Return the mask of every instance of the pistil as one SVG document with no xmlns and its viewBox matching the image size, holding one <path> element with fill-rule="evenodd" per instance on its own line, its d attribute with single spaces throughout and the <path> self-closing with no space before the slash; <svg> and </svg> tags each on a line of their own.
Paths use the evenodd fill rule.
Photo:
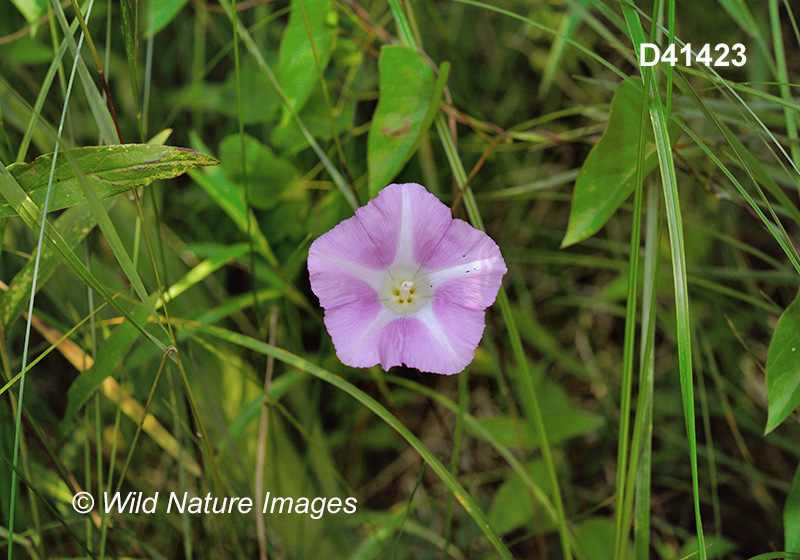
<svg viewBox="0 0 800 560">
<path fill-rule="evenodd" d="M 410 281 L 404 281 L 400 286 L 399 301 L 402 303 L 411 302 L 412 294 L 414 290 L 414 282 Z"/>
</svg>

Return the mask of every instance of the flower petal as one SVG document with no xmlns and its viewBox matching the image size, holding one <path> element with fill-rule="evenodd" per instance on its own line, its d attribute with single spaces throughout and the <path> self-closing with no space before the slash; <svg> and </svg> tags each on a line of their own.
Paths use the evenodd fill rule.
<svg viewBox="0 0 800 560">
<path fill-rule="evenodd" d="M 314 241 L 309 249 L 308 266 L 312 290 L 318 297 L 323 308 L 333 307 L 356 301 L 375 301 L 385 278 L 385 258 L 366 234 L 362 224 L 355 216 L 343 221 L 331 230 Z"/>
<path fill-rule="evenodd" d="M 494 301 L 506 268 L 498 247 L 488 236 L 460 220 L 453 220 L 449 209 L 419 184 L 389 184 L 377 197 L 312 244 L 308 261 L 311 285 L 325 311 L 325 322 L 341 362 L 354 367 L 370 367 L 380 363 L 385 370 L 402 363 L 424 371 L 446 374 L 458 373 L 471 362 L 484 330 L 485 309 Z M 432 299 L 422 307 L 401 311 L 381 300 L 393 283 L 407 276 L 417 282 L 430 283 Z"/>
<path fill-rule="evenodd" d="M 335 346 L 337 356 L 344 364 L 354 367 L 370 367 L 382 362 L 385 369 L 401 363 L 400 356 L 403 320 L 398 318 L 378 302 L 372 303 L 355 302 L 331 309 L 326 309 L 324 319 L 325 324 Z"/>
<path fill-rule="evenodd" d="M 382 270 L 394 259 L 394 252 L 388 255 L 385 247 L 376 245 L 360 220 L 358 212 L 363 209 L 358 210 L 356 215 L 341 222 L 332 229 L 315 240 L 309 250 L 309 257 L 318 257 L 341 267 L 346 263 L 351 263 L 363 268 L 375 270 Z"/>
<path fill-rule="evenodd" d="M 400 185 L 391 185 L 381 190 L 377 197 L 369 201 L 367 205 L 357 209 L 354 216 L 362 227 L 363 235 L 370 240 L 373 246 L 377 248 L 381 265 L 385 267 L 395 260 L 398 246 L 401 223 L 400 202 L 400 189 L 393 189 L 389 187 L 400 187 Z"/>
<path fill-rule="evenodd" d="M 411 225 L 413 249 L 413 259 L 415 264 L 423 264 L 445 235 L 453 222 L 451 210 L 436 197 L 420 185 L 412 183 L 404 185 L 404 220 L 408 221 Z"/>
<path fill-rule="evenodd" d="M 465 222 L 457 219 L 452 224 L 439 244 L 427 258 L 428 279 L 434 287 L 434 297 L 475 310 L 483 310 L 494 302 L 502 281 L 502 277 L 508 271 L 496 243 L 484 233 L 474 228 Z"/>
<path fill-rule="evenodd" d="M 415 183 L 391 184 L 381 190 L 377 197 L 356 213 L 375 244 L 392 248 L 394 257 L 393 262 L 396 266 L 418 267 L 442 238 L 452 222 L 450 210 L 422 186 Z"/>
<path fill-rule="evenodd" d="M 481 340 L 485 326 L 485 314 L 483 310 L 468 309 L 442 300 L 434 300 L 432 304 L 407 320 L 401 359 L 408 366 L 427 372 L 443 374 L 453 374 L 461 372 L 473 359 L 475 350 Z"/>
<path fill-rule="evenodd" d="M 319 255 L 309 255 L 308 264 L 312 289 L 319 299 L 321 307 L 328 309 L 355 302 L 362 302 L 369 303 L 378 301 L 378 291 L 384 273 L 366 268 L 351 262 L 339 261 L 333 263 Z"/>
</svg>

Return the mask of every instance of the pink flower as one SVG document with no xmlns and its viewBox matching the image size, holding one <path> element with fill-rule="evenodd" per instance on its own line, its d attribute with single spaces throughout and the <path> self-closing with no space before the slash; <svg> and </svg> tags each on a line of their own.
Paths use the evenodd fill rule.
<svg viewBox="0 0 800 560">
<path fill-rule="evenodd" d="M 451 210 L 419 184 L 409 183 L 388 185 L 372 201 L 315 241 L 310 248 L 308 262 L 311 286 L 325 311 L 324 320 L 341 362 L 352 367 L 370 367 L 380 363 L 385 370 L 402 363 L 426 372 L 452 374 L 462 371 L 473 359 L 485 327 L 485 309 L 495 301 L 506 267 L 498 247 L 486 234 L 451 216 Z"/>
</svg>

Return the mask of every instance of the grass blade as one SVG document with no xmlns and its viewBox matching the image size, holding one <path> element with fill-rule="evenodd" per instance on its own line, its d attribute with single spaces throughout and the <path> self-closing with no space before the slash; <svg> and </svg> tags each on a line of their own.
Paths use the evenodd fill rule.
<svg viewBox="0 0 800 560">
<path fill-rule="evenodd" d="M 0 193 L 23 220 L 29 228 L 35 231 L 39 231 L 39 224 L 45 223 L 44 233 L 64 262 L 83 282 L 90 286 L 106 301 L 124 316 L 127 320 L 131 321 L 142 334 L 162 351 L 166 351 L 166 346 L 148 331 L 144 328 L 144 324 L 140 321 L 135 321 L 129 312 L 118 302 L 111 295 L 99 281 L 88 270 L 84 264 L 75 254 L 69 245 L 49 221 L 42 222 L 42 213 L 36 205 L 25 193 L 4 165 L 0 165 Z"/>
<path fill-rule="evenodd" d="M 501 558 L 508 560 L 513 558 L 507 547 L 488 522 L 485 516 L 471 496 L 448 470 L 419 439 L 380 403 L 340 376 L 318 366 L 282 349 L 243 335 L 215 327 L 205 326 L 194 323 L 182 322 L 180 326 L 189 331 L 194 331 L 200 334 L 210 335 L 274 358 L 286 364 L 304 371 L 345 392 L 371 411 L 396 432 L 419 454 L 454 495 L 467 513 L 475 522 L 493 546 Z"/>
<path fill-rule="evenodd" d="M 706 560 L 707 556 L 704 540 L 700 505 L 692 362 L 692 342 L 682 218 L 678 195 L 677 182 L 668 131 L 668 116 L 664 114 L 664 110 L 652 67 L 644 67 L 642 71 L 648 98 L 648 106 L 659 158 L 659 165 L 666 208 L 672 260 L 677 320 L 678 356 L 684 412 L 689 447 L 692 484 L 699 553 L 701 560 Z M 634 46 L 638 52 L 640 44 L 645 41 L 644 34 L 636 12 L 630 5 L 621 0 L 621 5 Z"/>
</svg>

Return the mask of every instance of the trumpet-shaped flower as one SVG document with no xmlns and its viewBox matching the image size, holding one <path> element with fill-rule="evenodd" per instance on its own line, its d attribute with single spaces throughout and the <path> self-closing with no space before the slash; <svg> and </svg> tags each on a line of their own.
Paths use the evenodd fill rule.
<svg viewBox="0 0 800 560">
<path fill-rule="evenodd" d="M 462 371 L 472 360 L 485 328 L 485 309 L 495 301 L 506 267 L 498 247 L 486 234 L 451 216 L 450 210 L 420 184 L 391 184 L 381 190 L 377 197 L 315 241 L 310 247 L 308 262 L 311 286 L 325 312 L 324 321 L 340 359 L 344 364 L 356 367 L 369 367 L 380 363 L 385 370 L 402 363 L 426 372 L 452 374 Z"/>
</svg>

